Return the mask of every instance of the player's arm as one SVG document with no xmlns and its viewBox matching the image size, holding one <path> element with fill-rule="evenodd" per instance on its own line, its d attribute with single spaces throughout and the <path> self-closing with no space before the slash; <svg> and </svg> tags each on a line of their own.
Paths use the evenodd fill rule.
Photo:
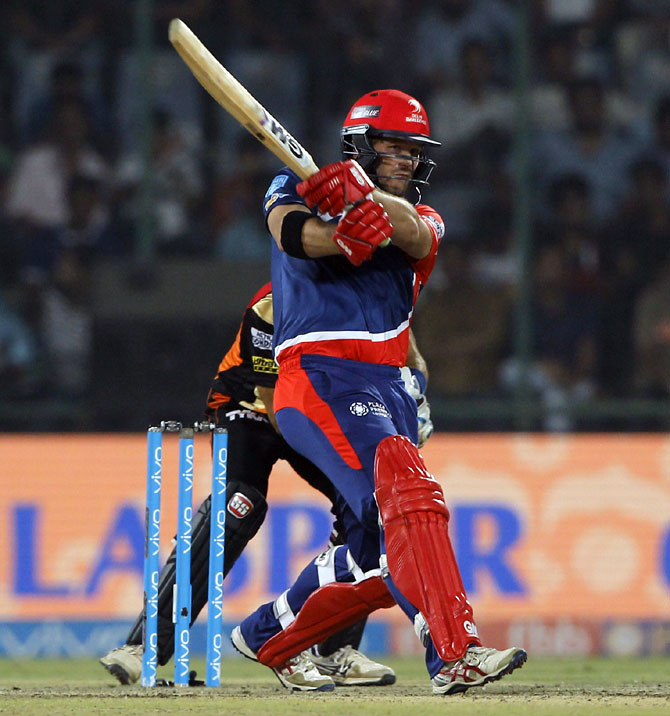
<svg viewBox="0 0 670 716">
<path fill-rule="evenodd" d="M 309 212 L 304 205 L 298 204 L 281 205 L 271 210 L 267 216 L 268 227 L 279 249 L 291 256 L 302 259 L 311 259 L 334 255 L 341 253 L 355 266 L 360 266 L 364 261 L 369 260 L 378 246 L 388 240 L 394 230 L 382 205 L 370 199 L 363 199 L 360 203 L 345 211 L 337 224 L 325 222 Z"/>
<path fill-rule="evenodd" d="M 429 377 L 428 368 L 426 361 L 419 350 L 413 331 L 410 328 L 409 335 L 409 342 L 408 353 L 406 362 L 406 366 L 421 372 L 425 379 L 426 385 Z"/>
<path fill-rule="evenodd" d="M 286 204 L 275 207 L 267 216 L 267 225 L 278 247 L 282 252 L 286 250 L 282 244 L 282 228 L 287 232 L 290 230 L 288 226 L 284 227 L 284 218 L 293 212 L 303 212 L 308 216 L 300 228 L 300 239 L 302 247 L 308 258 L 318 258 L 332 255 L 336 255 L 340 252 L 333 240 L 336 227 L 316 217 L 303 204 Z M 300 219 L 292 218 L 286 222 L 294 221 L 296 225 L 300 223 Z"/>
<path fill-rule="evenodd" d="M 413 205 L 405 199 L 376 188 L 373 193 L 374 200 L 380 203 L 386 211 L 393 226 L 393 232 L 391 236 L 392 243 L 414 259 L 421 259 L 427 256 L 431 250 L 433 243 L 433 234 L 421 218 Z"/>
<path fill-rule="evenodd" d="M 258 385 L 255 386 L 255 391 L 260 400 L 264 403 L 267 413 L 267 417 L 277 433 L 280 433 L 276 419 L 273 405 L 274 387 L 269 387 Z"/>
<path fill-rule="evenodd" d="M 425 395 L 428 378 L 428 368 L 425 360 L 419 350 L 413 331 L 410 328 L 408 353 L 405 366 L 401 370 L 401 374 L 404 380 L 407 391 L 417 401 L 418 441 L 418 447 L 422 447 L 434 432 L 433 424 L 431 419 L 430 406 Z"/>
<path fill-rule="evenodd" d="M 352 206 L 356 207 L 362 202 L 370 200 L 383 207 L 393 228 L 391 242 L 414 259 L 421 259 L 427 257 L 433 246 L 433 235 L 412 204 L 400 197 L 378 189 L 355 160 L 347 160 L 328 165 L 308 179 L 298 184 L 297 189 L 310 208 L 317 207 L 319 213 L 338 216 Z"/>
</svg>

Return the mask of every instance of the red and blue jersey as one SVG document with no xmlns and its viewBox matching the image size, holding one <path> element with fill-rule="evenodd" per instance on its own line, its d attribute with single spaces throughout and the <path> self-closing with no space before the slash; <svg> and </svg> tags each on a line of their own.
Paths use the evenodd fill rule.
<svg viewBox="0 0 670 716">
<path fill-rule="evenodd" d="M 434 267 L 438 244 L 444 232 L 441 216 L 429 206 L 420 204 L 416 208 L 421 218 L 431 230 L 434 241 L 429 254 L 421 260 L 413 260 L 393 244 L 377 250 L 369 261 L 356 268 L 342 255 L 306 260 L 289 256 L 273 244 L 272 265 L 272 279 L 275 323 L 274 346 L 275 358 L 279 364 L 289 358 L 303 354 L 325 355 L 369 363 L 403 366 L 407 356 L 410 326 L 413 310 L 418 294 Z M 285 167 L 272 181 L 264 199 L 265 217 L 275 207 L 284 204 L 305 204 L 296 189 L 300 177 Z"/>
</svg>

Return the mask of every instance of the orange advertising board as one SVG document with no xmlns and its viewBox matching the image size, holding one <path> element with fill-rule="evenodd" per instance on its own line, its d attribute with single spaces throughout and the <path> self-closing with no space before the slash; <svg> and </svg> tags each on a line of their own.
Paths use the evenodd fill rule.
<svg viewBox="0 0 670 716">
<path fill-rule="evenodd" d="M 520 618 L 583 619 L 670 619 L 670 439 L 662 436 L 630 435 L 583 436 L 435 435 L 422 451 L 430 469 L 443 486 L 451 514 L 450 529 L 466 587 L 480 622 Z M 141 605 L 146 451 L 144 435 L 5 435 L 0 437 L 2 489 L 0 496 L 0 621 L 54 619 L 132 619 Z M 277 598 L 309 558 L 321 551 L 330 527 L 329 505 L 284 464 L 278 464 L 271 479 L 268 519 L 228 579 L 224 601 L 226 619 L 237 620 L 262 602 Z M 177 440 L 165 436 L 162 547 L 167 556 L 176 522 Z M 208 440 L 196 438 L 194 507 L 207 495 L 211 469 Z M 396 608 L 380 614 L 380 619 L 403 620 Z"/>
</svg>

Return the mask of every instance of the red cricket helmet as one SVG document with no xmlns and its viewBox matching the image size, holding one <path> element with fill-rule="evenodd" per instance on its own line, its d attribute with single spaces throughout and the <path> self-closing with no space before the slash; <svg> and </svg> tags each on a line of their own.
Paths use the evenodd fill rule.
<svg viewBox="0 0 670 716">
<path fill-rule="evenodd" d="M 370 91 L 356 101 L 347 114 L 341 133 L 341 147 L 343 158 L 355 158 L 375 182 L 377 178 L 375 171 L 379 153 L 373 148 L 371 140 L 375 138 L 400 138 L 416 142 L 422 145 L 419 161 L 411 182 L 418 192 L 421 186 L 427 186 L 429 177 L 436 165 L 434 161 L 425 156 L 424 147 L 431 146 L 440 146 L 440 142 L 430 138 L 430 127 L 427 115 L 421 103 L 409 94 L 392 89 Z"/>
</svg>

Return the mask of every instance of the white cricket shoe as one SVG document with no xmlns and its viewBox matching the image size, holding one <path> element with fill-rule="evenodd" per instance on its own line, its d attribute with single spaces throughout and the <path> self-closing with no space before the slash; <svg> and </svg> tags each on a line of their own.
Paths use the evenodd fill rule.
<svg viewBox="0 0 670 716">
<path fill-rule="evenodd" d="M 283 686 L 292 691 L 332 691 L 335 687 L 334 681 L 328 676 L 321 674 L 311 661 L 307 652 L 302 652 L 296 656 L 288 660 L 278 668 L 271 668 Z M 246 643 L 241 632 L 240 626 L 236 626 L 231 633 L 231 641 L 236 650 L 251 660 L 258 661 L 256 655 Z"/>
<path fill-rule="evenodd" d="M 521 667 L 527 661 L 527 654 L 525 650 L 518 648 L 511 648 L 501 651 L 491 648 L 472 646 L 466 652 L 465 656 L 459 660 L 450 664 L 446 664 L 438 674 L 432 679 L 433 693 L 439 695 L 448 695 L 462 692 L 472 687 L 482 686 L 490 682 L 495 681 Z"/>
<path fill-rule="evenodd" d="M 321 656 L 310 652 L 309 657 L 321 674 L 330 676 L 337 686 L 372 685 L 389 685 L 395 683 L 396 676 L 393 670 L 389 667 L 372 660 L 350 645 L 346 645 L 328 656 Z"/>
<path fill-rule="evenodd" d="M 139 645 L 124 645 L 111 651 L 99 660 L 106 670 L 110 673 L 123 685 L 128 685 L 136 683 L 140 678 L 142 670 L 143 645 Z"/>
</svg>

